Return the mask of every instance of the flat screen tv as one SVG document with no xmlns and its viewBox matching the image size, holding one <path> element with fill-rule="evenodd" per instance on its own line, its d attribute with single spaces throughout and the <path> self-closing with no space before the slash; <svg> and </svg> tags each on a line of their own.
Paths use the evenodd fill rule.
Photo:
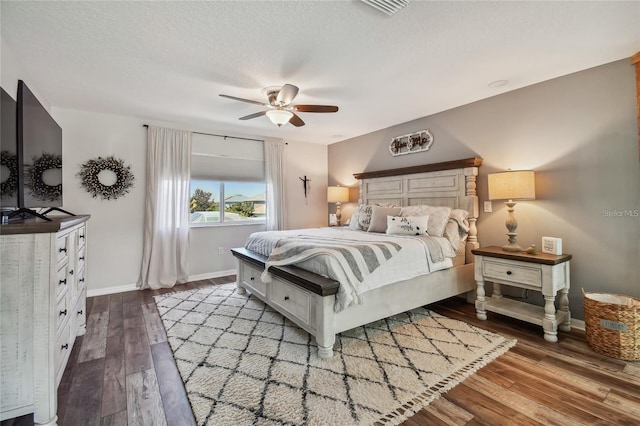
<svg viewBox="0 0 640 426">
<path fill-rule="evenodd" d="M 0 207 L 3 211 L 13 209 L 18 207 L 18 171 L 17 148 L 17 102 L 2 88 L 0 88 L 1 95 L 0 114 Z"/>
<path fill-rule="evenodd" d="M 28 209 L 52 207 L 57 208 L 62 206 L 62 129 L 50 115 L 23 81 L 18 81 L 17 107 L 17 138 L 19 175 L 22 179 L 22 185 L 18 184 L 18 197 L 19 207 Z"/>
</svg>

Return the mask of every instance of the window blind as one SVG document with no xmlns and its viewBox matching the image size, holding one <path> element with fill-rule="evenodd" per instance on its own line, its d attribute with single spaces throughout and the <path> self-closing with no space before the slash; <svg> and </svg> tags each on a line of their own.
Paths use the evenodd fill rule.
<svg viewBox="0 0 640 426">
<path fill-rule="evenodd" d="M 265 180 L 264 145 L 263 141 L 255 141 L 221 137 L 208 135 L 193 134 L 192 151 L 191 178 L 200 180 L 260 182 Z"/>
</svg>

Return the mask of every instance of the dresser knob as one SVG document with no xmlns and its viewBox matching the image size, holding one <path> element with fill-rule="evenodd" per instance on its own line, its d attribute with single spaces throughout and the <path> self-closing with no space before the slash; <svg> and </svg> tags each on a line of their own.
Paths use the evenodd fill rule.
<svg viewBox="0 0 640 426">
<path fill-rule="evenodd" d="M 83 256 L 79 257 L 80 262 L 81 261 L 84 261 L 86 259 L 84 258 L 86 257 Z"/>
<path fill-rule="evenodd" d="M 59 280 L 59 285 L 66 285 L 66 280 L 67 282 L 66 277 L 65 279 Z"/>
<path fill-rule="evenodd" d="M 74 273 L 74 270 L 70 270 L 69 273 L 71 275 L 75 274 Z"/>
<path fill-rule="evenodd" d="M 80 278 L 78 281 L 83 283 L 85 280 L 84 278 Z"/>
<path fill-rule="evenodd" d="M 60 253 L 65 252 L 65 253 L 67 252 L 67 248 L 66 247 L 64 248 L 60 248 L 59 251 Z"/>
<path fill-rule="evenodd" d="M 81 310 L 77 312 L 77 315 L 82 315 L 83 314 L 83 310 Z"/>
<path fill-rule="evenodd" d="M 512 271 L 507 271 L 506 274 L 508 275 L 512 275 Z"/>
<path fill-rule="evenodd" d="M 284 299 L 285 301 L 289 300 L 289 296 L 285 296 Z"/>
<path fill-rule="evenodd" d="M 64 311 L 60 311 L 59 314 L 59 315 L 64 316 L 68 315 L 67 314 L 67 310 L 65 309 Z"/>
<path fill-rule="evenodd" d="M 65 344 L 61 346 L 61 350 L 65 350 L 68 349 L 69 345 L 67 344 Z"/>
<path fill-rule="evenodd" d="M 250 280 L 253 281 L 255 280 L 255 277 L 251 277 Z"/>
<path fill-rule="evenodd" d="M 83 234 L 79 235 L 80 240 L 81 239 L 84 239 L 85 238 L 84 234 Z"/>
</svg>

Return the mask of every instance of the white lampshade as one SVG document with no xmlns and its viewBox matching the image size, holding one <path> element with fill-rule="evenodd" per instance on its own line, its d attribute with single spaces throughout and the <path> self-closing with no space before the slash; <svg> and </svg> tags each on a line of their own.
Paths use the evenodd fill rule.
<svg viewBox="0 0 640 426">
<path fill-rule="evenodd" d="M 507 171 L 488 175 L 488 194 L 490 200 L 535 200 L 535 175 L 533 171 Z"/>
<path fill-rule="evenodd" d="M 275 124 L 279 126 L 279 127 L 288 122 L 293 117 L 293 113 L 289 111 L 280 109 L 274 109 L 266 112 L 266 114 L 271 121 Z"/>
<path fill-rule="evenodd" d="M 349 188 L 340 186 L 329 186 L 327 190 L 327 197 L 329 203 L 340 203 L 349 201 Z"/>
</svg>

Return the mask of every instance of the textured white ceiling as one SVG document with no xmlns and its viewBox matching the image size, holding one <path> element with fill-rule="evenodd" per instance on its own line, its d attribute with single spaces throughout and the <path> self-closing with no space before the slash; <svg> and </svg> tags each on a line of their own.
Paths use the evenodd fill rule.
<svg viewBox="0 0 640 426">
<path fill-rule="evenodd" d="M 357 0 L 352 1 L 102 2 L 59 2 L 1 1 L 1 35 L 31 76 L 32 82 L 53 106 L 134 116 L 146 119 L 189 124 L 229 132 L 329 144 L 573 72 L 631 56 L 640 49 L 640 2 L 597 2 L 556 1 L 550 2 L 436 2 L 414 1 L 391 18 Z M 265 117 L 239 122 L 238 117 L 260 111 L 260 106 L 220 98 L 220 93 L 263 101 L 262 87 L 293 83 L 301 89 L 295 103 L 339 105 L 340 111 L 335 114 L 300 113 L 308 125 L 298 128 L 288 125 L 278 128 Z M 506 79 L 510 83 L 498 89 L 487 87 L 491 81 Z"/>
</svg>

